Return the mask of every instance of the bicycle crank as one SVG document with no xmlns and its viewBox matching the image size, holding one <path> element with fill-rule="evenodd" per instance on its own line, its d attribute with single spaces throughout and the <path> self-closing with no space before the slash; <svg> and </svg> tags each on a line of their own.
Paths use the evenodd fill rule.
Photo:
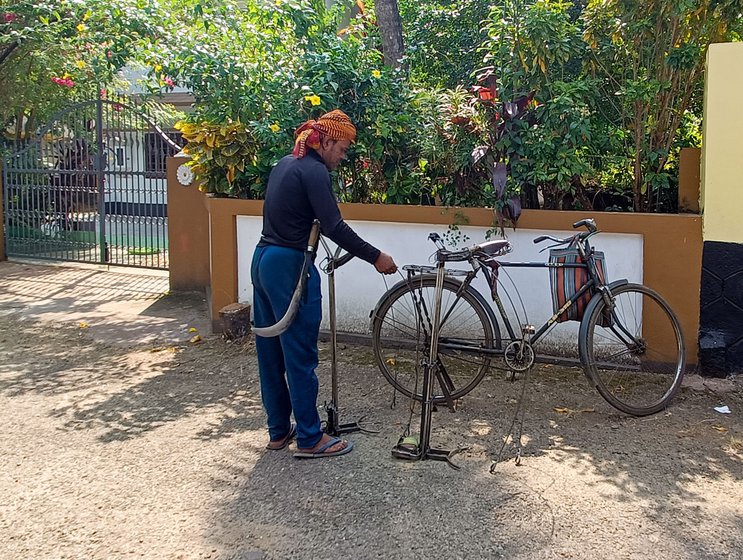
<svg viewBox="0 0 743 560">
<path fill-rule="evenodd" d="M 518 372 L 524 372 L 531 368 L 535 360 L 535 354 L 533 348 L 528 342 L 518 341 L 514 341 L 505 348 L 504 355 L 504 359 L 507 366 L 512 370 Z"/>
</svg>

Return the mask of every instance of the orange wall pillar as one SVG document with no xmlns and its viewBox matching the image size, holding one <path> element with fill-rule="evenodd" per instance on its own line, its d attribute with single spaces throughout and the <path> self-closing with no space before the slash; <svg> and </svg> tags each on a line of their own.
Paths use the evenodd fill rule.
<svg viewBox="0 0 743 560">
<path fill-rule="evenodd" d="M 170 289 L 176 291 L 204 290 L 210 283 L 209 252 L 209 217 L 206 205 L 206 195 L 199 191 L 196 181 L 183 185 L 178 181 L 177 168 L 189 160 L 182 157 L 172 157 L 167 160 L 168 239 L 169 249 Z"/>
</svg>

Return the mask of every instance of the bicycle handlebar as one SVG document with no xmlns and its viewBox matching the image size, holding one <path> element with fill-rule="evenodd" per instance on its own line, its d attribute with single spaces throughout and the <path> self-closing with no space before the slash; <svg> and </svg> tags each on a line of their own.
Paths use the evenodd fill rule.
<svg viewBox="0 0 743 560">
<path fill-rule="evenodd" d="M 488 242 L 481 246 L 477 245 L 467 249 L 453 250 L 446 249 L 442 239 L 436 232 L 429 233 L 428 239 L 434 243 L 438 248 L 436 252 L 436 259 L 438 263 L 449 262 L 460 262 L 467 261 L 474 257 L 491 256 L 495 254 L 503 254 L 502 251 L 509 252 L 511 247 L 504 240 L 505 245 L 500 245 L 495 242 Z M 580 232 L 566 238 L 562 239 L 549 235 L 539 236 L 532 241 L 536 244 L 546 241 L 552 241 L 559 245 L 570 245 L 584 240 L 598 231 L 594 218 L 586 218 L 574 223 L 572 228 L 586 227 L 587 232 Z M 336 268 L 351 259 L 346 255 L 334 263 Z M 492 245 L 485 251 L 487 255 L 482 255 L 482 248 L 488 245 Z"/>
<path fill-rule="evenodd" d="M 598 231 L 594 218 L 587 218 L 574 223 L 572 227 L 575 229 L 584 226 L 587 228 L 590 233 L 594 233 Z"/>
<path fill-rule="evenodd" d="M 572 226 L 575 229 L 585 226 L 589 232 L 584 232 L 578 233 L 567 238 L 562 239 L 548 235 L 539 236 L 532 241 L 536 244 L 549 240 L 561 245 L 573 243 L 577 239 L 583 239 L 592 234 L 598 231 L 594 218 L 587 218 L 574 223 Z"/>
<path fill-rule="evenodd" d="M 350 253 L 347 253 L 342 256 L 334 258 L 332 260 L 332 264 L 334 270 L 346 264 L 354 258 L 354 255 Z"/>
</svg>

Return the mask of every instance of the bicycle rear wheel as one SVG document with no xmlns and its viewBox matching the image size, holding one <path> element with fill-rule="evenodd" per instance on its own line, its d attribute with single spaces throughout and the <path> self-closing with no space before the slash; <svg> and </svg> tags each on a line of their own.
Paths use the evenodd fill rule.
<svg viewBox="0 0 743 560">
<path fill-rule="evenodd" d="M 589 305 L 579 333 L 579 351 L 584 370 L 604 399 L 617 409 L 635 416 L 645 416 L 665 409 L 680 387 L 683 378 L 685 365 L 685 347 L 679 321 L 665 300 L 652 289 L 636 284 L 625 284 L 612 289 L 614 300 L 613 308 L 609 309 L 601 296 L 596 296 Z"/>
<path fill-rule="evenodd" d="M 429 358 L 435 296 L 436 276 L 423 274 L 398 283 L 383 296 L 373 313 L 372 324 L 372 344 L 375 357 L 382 374 L 392 386 L 408 397 L 421 401 L 423 365 Z M 496 325 L 492 325 L 481 298 L 472 287 L 460 291 L 461 283 L 448 277 L 444 284 L 441 303 L 441 320 L 433 401 L 439 403 L 447 402 L 447 392 L 450 399 L 458 399 L 473 389 L 485 375 L 491 363 L 491 356 L 481 350 L 500 348 L 500 339 Z"/>
</svg>

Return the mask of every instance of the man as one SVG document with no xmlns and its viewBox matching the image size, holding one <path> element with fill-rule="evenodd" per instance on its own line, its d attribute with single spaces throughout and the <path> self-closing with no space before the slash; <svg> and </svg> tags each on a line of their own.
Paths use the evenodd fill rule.
<svg viewBox="0 0 743 560">
<path fill-rule="evenodd" d="M 313 220 L 319 219 L 322 234 L 350 253 L 374 265 L 379 273 L 392 274 L 398 270 L 392 258 L 361 239 L 342 219 L 331 185 L 330 174 L 346 156 L 346 152 L 356 135 L 356 129 L 348 117 L 339 109 L 321 116 L 317 121 L 308 121 L 295 132 L 295 146 L 292 154 L 283 158 L 271 172 L 265 195 L 262 236 L 254 254 L 251 270 L 254 292 L 254 320 L 257 327 L 272 326 L 282 317 L 287 309 L 301 272 Z M 351 442 L 332 437 L 322 432 L 317 408 L 318 382 L 315 372 L 318 361 L 317 341 L 321 317 L 321 294 L 319 274 L 313 264 L 295 320 L 281 336 L 268 338 L 256 337 L 262 400 L 266 412 L 270 440 L 266 449 L 273 450 L 284 449 L 296 436 L 297 442 L 296 458 L 312 458 L 336 456 L 348 453 L 353 447 Z M 296 427 L 289 419 L 293 411 Z"/>
</svg>

